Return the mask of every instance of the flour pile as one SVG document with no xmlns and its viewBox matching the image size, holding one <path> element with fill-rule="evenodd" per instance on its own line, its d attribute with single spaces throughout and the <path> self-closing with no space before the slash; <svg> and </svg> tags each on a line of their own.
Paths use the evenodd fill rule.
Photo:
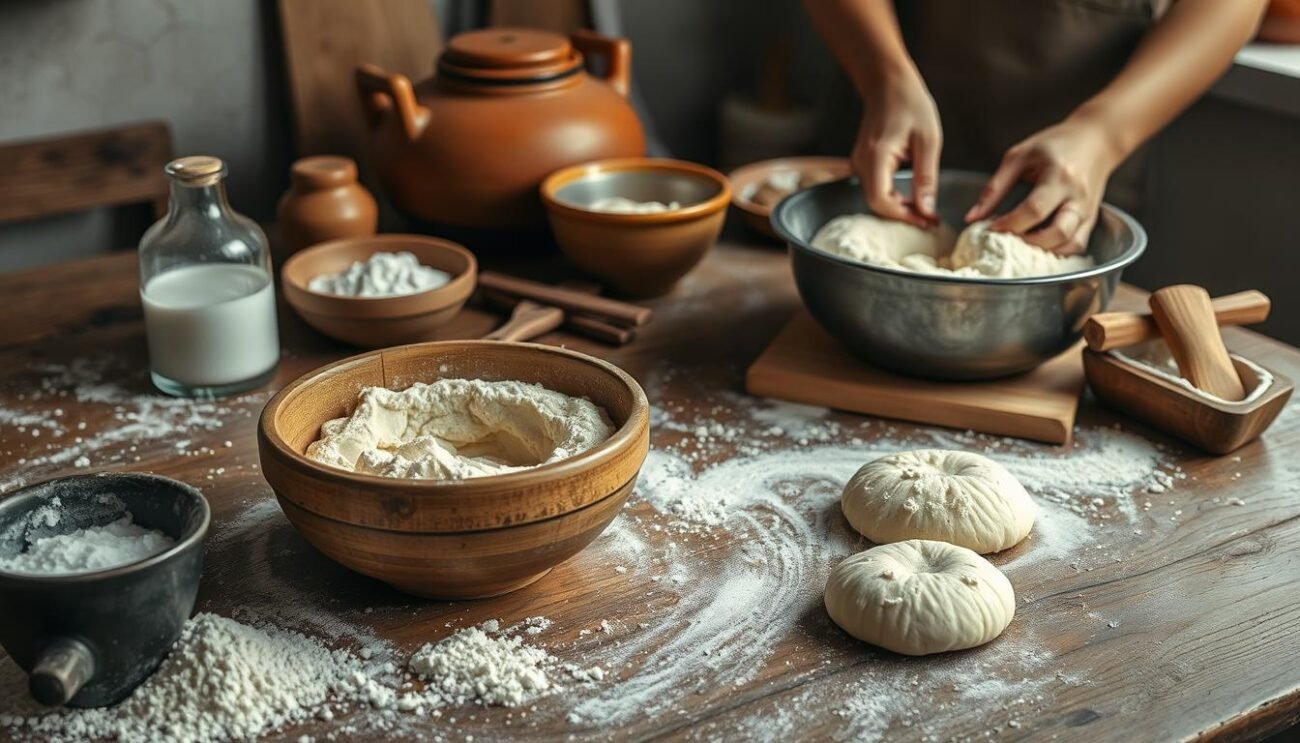
<svg viewBox="0 0 1300 743">
<path fill-rule="evenodd" d="M 362 473 L 398 478 L 461 479 L 507 473 L 565 459 L 592 448 L 611 436 L 614 429 L 604 411 L 587 399 L 572 397 L 531 383 L 442 378 L 430 384 L 419 383 L 399 392 L 379 387 L 364 388 L 352 416 L 324 422 L 319 440 L 309 445 L 306 456 L 325 464 Z"/>
<path fill-rule="evenodd" d="M 14 556 L 0 559 L 0 570 L 32 574 L 62 574 L 102 570 L 136 562 L 169 549 L 176 543 L 170 536 L 158 530 L 145 528 L 134 523 L 132 515 L 128 514 L 106 525 L 89 527 L 62 534 L 37 538 L 22 552 Z"/>
<path fill-rule="evenodd" d="M 1018 235 L 988 230 L 989 221 L 975 222 L 957 236 L 946 226 L 924 229 L 905 223 L 864 214 L 838 216 L 817 231 L 811 242 L 813 246 L 832 254 L 867 264 L 921 273 L 951 275 L 960 277 L 1009 279 L 1063 274 L 1085 269 L 1096 264 L 1089 255 L 1061 256 L 1041 249 L 1025 241 Z"/>
<path fill-rule="evenodd" d="M 661 213 L 681 209 L 681 203 L 674 201 L 667 203 L 655 201 L 643 202 L 616 196 L 598 199 L 591 203 L 588 208 L 593 211 L 608 213 L 627 214 L 650 214 Z"/>
<path fill-rule="evenodd" d="M 584 683 L 603 679 L 603 670 L 562 663 L 550 654 L 502 631 L 497 620 L 463 630 L 440 642 L 424 646 L 409 660 L 410 673 L 367 646 L 358 653 L 326 647 L 320 640 L 264 622 L 252 625 L 210 614 L 199 614 L 188 622 L 179 641 L 155 673 L 122 702 L 110 708 L 50 710 L 34 706 L 19 689 L 1 689 L 8 696 L 0 705 L 0 729 L 57 743 L 107 737 L 123 743 L 144 743 L 165 739 L 204 743 L 251 739 L 314 719 L 329 721 L 357 710 L 370 710 L 373 728 L 390 730 L 401 716 L 440 717 L 442 708 L 452 705 L 516 706 L 563 688 L 559 678 Z M 534 616 L 521 627 L 529 634 L 549 626 L 549 620 Z"/>
<path fill-rule="evenodd" d="M 361 297 L 386 297 L 411 294 L 434 289 L 447 284 L 452 278 L 449 273 L 421 264 L 413 253 L 403 251 L 399 252 L 379 252 L 371 255 L 366 262 L 356 261 L 342 272 L 314 276 L 307 285 L 311 291 L 344 296 Z"/>
</svg>

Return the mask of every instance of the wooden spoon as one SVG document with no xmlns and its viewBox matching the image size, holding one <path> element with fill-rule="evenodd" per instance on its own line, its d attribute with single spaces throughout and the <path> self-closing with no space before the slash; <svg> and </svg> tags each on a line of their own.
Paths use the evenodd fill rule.
<svg viewBox="0 0 1300 743">
<path fill-rule="evenodd" d="M 1151 295 L 1149 302 L 1153 317 L 1182 375 L 1197 388 L 1225 400 L 1240 401 L 1246 396 L 1244 386 L 1223 342 L 1209 295 L 1204 288 L 1192 285 L 1177 285 L 1160 289 Z"/>
<path fill-rule="evenodd" d="M 484 339 L 517 342 L 532 339 L 558 328 L 565 320 L 565 312 L 557 307 L 549 306 L 528 300 L 523 300 L 516 305 L 507 322 L 485 336 Z"/>
<path fill-rule="evenodd" d="M 1084 324 L 1083 333 L 1090 349 L 1099 352 L 1133 345 L 1160 337 L 1160 330 L 1151 315 L 1132 312 L 1108 312 L 1094 315 Z M 1214 298 L 1212 302 L 1216 321 L 1219 326 L 1236 325 L 1246 325 L 1262 322 L 1268 317 L 1271 306 L 1270 298 L 1255 289 Z"/>
</svg>

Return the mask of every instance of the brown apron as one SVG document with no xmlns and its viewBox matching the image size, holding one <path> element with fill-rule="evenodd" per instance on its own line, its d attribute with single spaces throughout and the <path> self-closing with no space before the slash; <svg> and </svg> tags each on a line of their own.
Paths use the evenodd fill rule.
<svg viewBox="0 0 1300 743">
<path fill-rule="evenodd" d="M 1173 0 L 897 0 L 896 7 L 908 47 L 939 108 L 944 130 L 943 167 L 993 171 L 1009 147 L 1040 129 L 1063 120 L 1077 106 L 1103 88 L 1121 71 L 1142 37 Z M 1106 199 L 1134 211 L 1141 207 L 1142 179 L 1141 156 L 1134 156 L 1116 171 L 1108 186 Z"/>
</svg>

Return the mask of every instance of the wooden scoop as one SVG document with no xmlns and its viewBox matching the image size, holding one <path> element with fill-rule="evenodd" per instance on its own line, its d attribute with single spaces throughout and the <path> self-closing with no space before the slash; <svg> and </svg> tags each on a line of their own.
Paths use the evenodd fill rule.
<svg viewBox="0 0 1300 743">
<path fill-rule="evenodd" d="M 523 300 L 516 305 L 507 322 L 485 336 L 483 339 L 518 342 L 535 338 L 557 328 L 564 322 L 565 314 L 563 310 L 557 307 L 544 305 L 528 300 Z"/>
<path fill-rule="evenodd" d="M 1179 369 L 1180 374 L 1201 390 L 1228 401 L 1241 401 L 1245 396 L 1245 388 L 1222 339 L 1209 294 L 1202 287 L 1191 285 L 1177 285 L 1161 289 L 1152 294 L 1149 301 L 1153 317 Z"/>
<path fill-rule="evenodd" d="M 1107 312 L 1092 316 L 1084 325 L 1083 332 L 1090 349 L 1099 352 L 1134 345 L 1160 337 L 1160 329 L 1150 314 L 1131 312 Z M 1211 301 L 1217 326 L 1246 325 L 1261 322 L 1268 318 L 1271 307 L 1271 300 L 1262 292 L 1250 290 L 1215 298 Z"/>
</svg>

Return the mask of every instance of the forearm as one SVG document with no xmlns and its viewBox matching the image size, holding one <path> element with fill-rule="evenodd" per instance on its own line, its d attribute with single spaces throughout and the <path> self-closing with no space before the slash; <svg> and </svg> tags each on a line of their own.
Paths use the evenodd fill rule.
<svg viewBox="0 0 1300 743">
<path fill-rule="evenodd" d="M 1236 53 L 1252 36 L 1268 0 L 1179 0 L 1148 34 L 1122 72 L 1102 91 L 1077 109 L 1070 119 L 1099 123 L 1107 138 L 1107 144 L 1116 164 L 1124 159 L 1199 97 L 1227 68 Z"/>
<path fill-rule="evenodd" d="M 805 0 L 805 6 L 814 25 L 854 84 L 860 95 L 869 99 L 882 87 L 882 83 L 901 75 L 917 75 L 916 68 L 906 50 L 893 6 L 892 0 Z"/>
</svg>

